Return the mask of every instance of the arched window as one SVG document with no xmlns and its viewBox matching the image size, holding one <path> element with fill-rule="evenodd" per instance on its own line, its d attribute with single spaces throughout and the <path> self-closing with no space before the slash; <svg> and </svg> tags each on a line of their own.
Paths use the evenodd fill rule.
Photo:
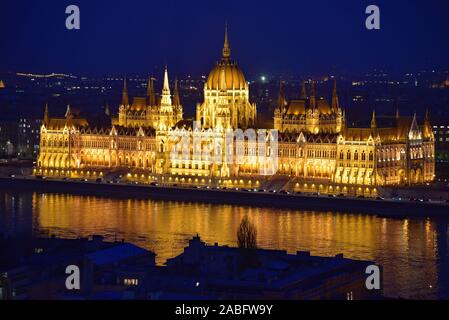
<svg viewBox="0 0 449 320">
<path fill-rule="evenodd" d="M 347 152 L 347 160 L 351 160 L 351 154 L 349 150 Z"/>
<path fill-rule="evenodd" d="M 364 150 L 362 153 L 362 161 L 365 161 L 366 159 L 366 155 Z"/>
<path fill-rule="evenodd" d="M 340 153 L 340 160 L 344 160 L 344 155 L 342 150 Z"/>
<path fill-rule="evenodd" d="M 354 158 L 354 160 L 358 160 L 359 159 L 358 152 L 359 151 L 355 151 Z"/>
<path fill-rule="evenodd" d="M 373 161 L 373 153 L 374 152 L 370 151 L 369 156 L 369 161 Z"/>
</svg>

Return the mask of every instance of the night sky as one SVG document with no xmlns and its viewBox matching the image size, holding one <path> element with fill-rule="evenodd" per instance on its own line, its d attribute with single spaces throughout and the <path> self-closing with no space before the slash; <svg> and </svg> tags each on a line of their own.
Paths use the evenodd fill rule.
<svg viewBox="0 0 449 320">
<path fill-rule="evenodd" d="M 383 68 L 392 72 L 404 72 L 428 69 L 449 69 L 449 0 L 408 0 L 368 1 L 352 0 L 238 1 L 177 1 L 169 0 L 151 1 L 145 0 L 111 1 L 89 0 L 56 1 L 42 0 L 36 1 L 0 0 L 0 71 L 93 73 L 97 74 L 136 73 L 145 75 L 166 64 L 172 72 L 179 75 L 207 73 L 221 54 L 225 20 L 228 24 L 232 57 L 237 60 L 247 74 L 253 75 L 268 74 L 282 74 L 291 75 L 304 73 L 361 72 L 377 68 Z M 65 7 L 71 4 L 79 5 L 81 12 L 81 31 L 70 31 L 65 28 Z M 381 31 L 368 31 L 365 27 L 365 8 L 370 4 L 379 5 L 381 12 Z"/>
</svg>

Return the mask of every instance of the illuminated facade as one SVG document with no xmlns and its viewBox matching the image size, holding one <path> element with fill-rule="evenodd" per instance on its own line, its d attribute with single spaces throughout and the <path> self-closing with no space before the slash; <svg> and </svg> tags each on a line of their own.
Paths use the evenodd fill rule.
<svg viewBox="0 0 449 320">
<path fill-rule="evenodd" d="M 242 154 L 241 162 L 226 155 L 227 134 L 236 130 L 255 128 L 257 115 L 256 105 L 249 101 L 249 86 L 242 71 L 230 57 L 230 48 L 226 31 L 222 58 L 212 70 L 204 86 L 204 102 L 197 105 L 195 122 L 184 119 L 177 83 L 171 95 L 167 69 L 165 69 L 162 93 L 158 98 L 155 94 L 153 80 L 149 78 L 147 97 L 135 97 L 130 104 L 125 80 L 122 99 L 117 117 L 108 115 L 108 124 L 98 126 L 78 116 L 68 107 L 65 117 L 58 118 L 50 117 L 47 106 L 41 131 L 41 147 L 35 174 L 77 177 L 98 178 L 119 172 L 129 179 L 145 183 L 158 182 L 163 183 L 291 190 L 322 193 L 376 196 L 381 186 L 420 184 L 433 181 L 435 170 L 434 138 L 427 115 L 423 124 L 419 126 L 416 117 L 402 117 L 397 113 L 392 125 L 379 128 L 374 111 L 370 128 L 349 128 L 346 124 L 344 111 L 340 105 L 335 81 L 331 103 L 316 97 L 313 81 L 309 85 L 309 91 L 304 82 L 298 99 L 286 100 L 281 86 L 278 105 L 274 113 L 273 130 L 253 130 L 258 139 L 254 141 L 247 140 L 232 147 L 234 152 Z M 183 139 L 193 142 L 183 146 L 179 147 Z"/>
</svg>

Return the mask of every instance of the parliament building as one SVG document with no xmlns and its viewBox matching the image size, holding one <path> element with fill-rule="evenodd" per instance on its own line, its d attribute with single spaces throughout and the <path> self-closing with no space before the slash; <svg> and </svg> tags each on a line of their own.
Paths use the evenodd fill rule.
<svg viewBox="0 0 449 320">
<path fill-rule="evenodd" d="M 249 98 L 249 85 L 240 67 L 232 59 L 226 31 L 221 59 L 212 70 L 204 84 L 204 101 L 196 106 L 195 120 L 185 120 L 177 82 L 171 92 L 167 67 L 164 73 L 163 87 L 160 95 L 155 94 L 153 79 L 149 78 L 146 97 L 135 97 L 130 101 L 125 78 L 121 104 L 117 115 L 111 115 L 108 108 L 100 122 L 81 117 L 70 105 L 63 117 L 52 117 L 46 105 L 40 137 L 40 151 L 34 171 L 35 175 L 90 179 L 120 179 L 140 183 L 156 183 L 170 185 L 200 186 L 276 190 L 374 197 L 378 195 L 379 188 L 386 186 L 403 186 L 428 183 L 435 179 L 435 156 L 434 137 L 427 113 L 423 123 L 419 124 L 416 117 L 403 117 L 397 112 L 388 126 L 380 126 L 373 111 L 370 127 L 363 128 L 348 127 L 345 112 L 340 104 L 335 80 L 331 101 L 316 97 L 313 81 L 301 85 L 297 99 L 286 99 L 281 88 L 271 128 L 257 128 L 257 107 Z M 232 147 L 243 155 L 241 162 L 229 157 L 226 150 L 226 133 L 238 130 L 254 129 L 259 139 L 255 142 L 249 139 Z M 200 142 L 187 145 L 189 150 L 177 150 L 180 139 Z"/>
</svg>

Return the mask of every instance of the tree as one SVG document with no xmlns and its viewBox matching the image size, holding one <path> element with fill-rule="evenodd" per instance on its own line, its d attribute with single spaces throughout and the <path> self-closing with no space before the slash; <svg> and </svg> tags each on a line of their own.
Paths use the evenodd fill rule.
<svg viewBox="0 0 449 320">
<path fill-rule="evenodd" d="M 249 219 L 247 215 L 245 215 L 242 220 L 237 231 L 238 246 L 240 249 L 240 257 L 239 266 L 240 272 L 248 268 L 256 267 L 258 266 L 257 251 L 257 230 L 255 226 Z"/>
<path fill-rule="evenodd" d="M 238 247 L 242 249 L 257 249 L 257 230 L 255 226 L 249 219 L 247 215 L 245 215 L 242 220 L 237 231 L 237 233 Z"/>
</svg>

